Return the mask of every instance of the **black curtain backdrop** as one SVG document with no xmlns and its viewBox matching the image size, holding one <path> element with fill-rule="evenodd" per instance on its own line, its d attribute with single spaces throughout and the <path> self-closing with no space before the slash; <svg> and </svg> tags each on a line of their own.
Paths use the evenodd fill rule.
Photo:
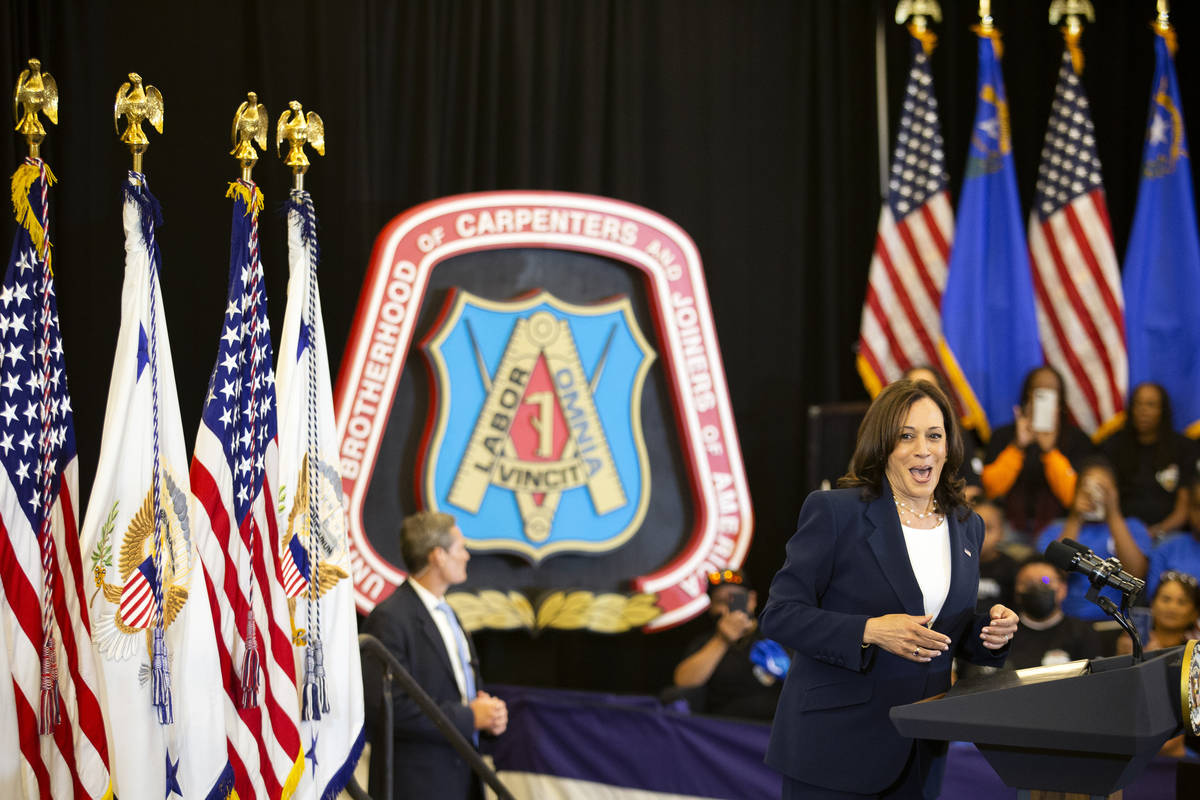
<svg viewBox="0 0 1200 800">
<path fill-rule="evenodd" d="M 186 435 L 193 440 L 219 334 L 226 288 L 230 204 L 222 195 L 239 170 L 228 152 L 232 114 L 249 89 L 257 92 L 274 120 L 292 98 L 324 116 L 329 148 L 306 178 L 321 220 L 321 278 L 327 338 L 336 371 L 375 234 L 393 216 L 418 203 L 454 193 L 502 189 L 566 190 L 610 196 L 649 207 L 676 221 L 694 237 L 704 261 L 757 519 L 747 570 L 764 597 L 807 488 L 803 470 L 805 408 L 813 403 L 865 399 L 852 357 L 879 206 L 875 71 L 875 24 L 885 20 L 891 139 L 909 60 L 908 35 L 892 21 L 892 0 L 446 0 L 147 3 L 12 0 L 0 13 L 4 86 L 13 86 L 28 57 L 39 57 L 61 88 L 60 121 L 42 150 L 61 181 L 53 195 L 57 286 L 85 500 L 95 468 L 117 327 L 123 266 L 119 187 L 130 162 L 111 126 L 114 92 L 132 69 L 166 95 L 166 135 L 152 135 L 145 168 L 164 209 L 162 280 Z M 1096 0 L 1097 21 L 1085 32 L 1086 73 L 1118 255 L 1131 225 L 1153 66 L 1153 0 Z M 656 635 L 486 634 L 479 637 L 486 674 L 493 680 L 609 690 L 653 691 L 664 685 L 692 626 Z M 1062 42 L 1047 20 L 1048 0 L 1005 0 L 994 9 L 1005 38 L 1004 62 L 1022 201 L 1029 208 Z M 976 100 L 975 2 L 945 0 L 933 66 L 953 191 L 961 179 Z M 261 233 L 274 331 L 281 330 L 287 278 L 284 221 L 277 213 L 291 180 L 272 148 L 254 172 L 269 202 Z M 1177 59 L 1186 117 L 1194 132 L 1200 107 L 1200 8 L 1178 1 L 1172 14 L 1182 43 Z M 0 163 L 10 172 L 26 150 L 12 133 L 0 145 Z"/>
</svg>

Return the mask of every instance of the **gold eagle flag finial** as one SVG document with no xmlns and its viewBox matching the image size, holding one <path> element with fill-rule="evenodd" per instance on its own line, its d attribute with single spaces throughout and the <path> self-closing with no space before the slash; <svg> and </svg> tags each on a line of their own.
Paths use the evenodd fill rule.
<svg viewBox="0 0 1200 800">
<path fill-rule="evenodd" d="M 14 130 L 25 136 L 30 150 L 30 157 L 38 157 L 39 147 L 45 136 L 46 132 L 38 116 L 39 112 L 44 113 L 51 123 L 57 125 L 58 121 L 58 89 L 55 81 L 49 73 L 42 73 L 39 59 L 31 58 L 28 62 L 29 67 L 20 73 L 14 93 L 14 118 L 17 122 Z"/>
<path fill-rule="evenodd" d="M 284 165 L 293 169 L 295 188 L 302 189 L 303 175 L 311 165 L 304 151 L 304 145 L 309 144 L 320 156 L 325 154 L 324 126 L 321 117 L 313 111 L 309 111 L 306 116 L 300 101 L 291 100 L 288 109 L 281 114 L 276 127 L 276 142 L 278 155 L 285 140 L 289 146 Z"/>
<path fill-rule="evenodd" d="M 163 131 L 164 115 L 164 105 L 163 96 L 156 87 L 149 85 L 143 86 L 141 76 L 131 71 L 128 75 L 129 80 L 122 85 L 117 92 L 114 107 L 114 126 L 119 132 L 119 120 L 122 115 L 127 116 L 127 127 L 120 137 L 120 141 L 128 145 L 133 157 L 133 171 L 142 172 L 142 157 L 150 142 L 141 127 L 142 122 L 149 122 L 160 135 Z"/>
<path fill-rule="evenodd" d="M 1095 12 L 1090 0 L 1053 0 L 1049 9 L 1049 23 L 1056 26 L 1065 16 L 1065 23 L 1061 29 L 1076 73 L 1081 75 L 1084 67 L 1084 58 L 1080 45 L 1083 29 L 1082 16 L 1089 22 L 1095 22 Z"/>
<path fill-rule="evenodd" d="M 269 119 L 266 107 L 258 102 L 256 92 L 250 91 L 247 95 L 247 100 L 242 102 L 238 108 L 233 121 L 232 132 L 233 149 L 230 153 L 240 162 L 243 180 L 250 180 L 250 172 L 259 156 L 252 145 L 257 144 L 259 150 L 265 151 L 267 147 L 267 134 Z"/>
<path fill-rule="evenodd" d="M 907 20 L 909 33 L 921 43 L 926 55 L 931 55 L 938 37 L 928 28 L 928 18 L 940 23 L 942 19 L 942 12 L 938 0 L 900 0 L 896 8 L 895 21 L 899 24 L 904 24 Z"/>
</svg>

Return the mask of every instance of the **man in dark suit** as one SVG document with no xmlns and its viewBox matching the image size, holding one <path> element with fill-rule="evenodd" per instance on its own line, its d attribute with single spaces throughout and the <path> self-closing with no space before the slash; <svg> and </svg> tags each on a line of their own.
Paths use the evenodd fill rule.
<svg viewBox="0 0 1200 800">
<path fill-rule="evenodd" d="M 363 630 L 379 639 L 441 708 L 467 740 L 477 740 L 479 731 L 498 736 L 507 726 L 507 710 L 503 701 L 479 690 L 480 679 L 474 645 L 445 600 L 447 589 L 466 580 L 469 555 L 462 532 L 448 513 L 420 512 L 405 518 L 401 528 L 401 552 L 409 574 L 408 579 L 370 613 Z M 411 698 L 397 688 L 394 698 L 394 726 L 390 736 L 394 747 L 394 799 L 434 798 L 456 800 L 480 796 L 479 784 L 468 767 Z M 371 658 L 362 666 L 368 697 L 377 692 L 381 680 L 379 664 Z M 383 783 L 383 757 L 371 758 L 371 794 L 379 797 Z M 379 718 L 373 720 L 372 742 L 387 741 L 386 732 L 378 731 Z"/>
</svg>

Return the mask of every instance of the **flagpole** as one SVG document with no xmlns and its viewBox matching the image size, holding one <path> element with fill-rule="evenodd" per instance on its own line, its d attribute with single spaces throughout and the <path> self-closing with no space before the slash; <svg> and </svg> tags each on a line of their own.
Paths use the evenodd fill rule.
<svg viewBox="0 0 1200 800">
<path fill-rule="evenodd" d="M 311 110 L 306 115 L 300 101 L 293 100 L 279 118 L 276 128 L 277 155 L 285 141 L 290 145 L 284 164 L 292 169 L 293 186 L 288 204 L 290 225 L 293 219 L 299 223 L 301 256 L 300 261 L 306 268 L 302 276 L 291 276 L 304 282 L 301 328 L 310 331 L 306 362 L 308 390 L 305 394 L 306 421 L 303 454 L 303 476 L 309 524 L 305 527 L 306 539 L 303 543 L 307 556 L 306 620 L 307 630 L 297 633 L 295 643 L 305 647 L 304 673 L 301 679 L 301 717 L 307 721 L 317 721 L 330 712 L 324 663 L 319 586 L 321 571 L 319 541 L 322 537 L 319 501 L 321 488 L 317 471 L 319 459 L 318 407 L 314 389 L 318 385 L 316 329 L 317 265 L 316 219 L 311 197 L 304 187 L 304 176 L 311 164 L 304 151 L 305 144 L 311 145 L 318 154 L 324 155 L 324 128 L 322 118 Z M 296 503 L 300 502 L 299 488 L 296 494 Z M 288 313 L 292 313 L 290 297 Z"/>
<path fill-rule="evenodd" d="M 151 486 L 153 525 L 152 561 L 154 574 L 152 589 L 155 603 L 151 649 L 151 698 L 161 725 L 171 725 L 174 721 L 164 608 L 164 529 L 168 524 L 162 501 L 162 473 L 160 453 L 160 426 L 158 334 L 155 303 L 158 260 L 154 229 L 159 213 L 156 202 L 150 196 L 143 169 L 143 158 L 150 142 L 140 125 L 148 121 L 160 135 L 163 131 L 164 103 L 162 94 L 152 85 L 143 86 L 139 73 L 131 72 L 117 92 L 114 104 L 114 127 L 118 130 L 121 115 L 127 117 L 127 128 L 118 138 L 130 148 L 133 163 L 126 194 L 138 203 L 142 235 L 148 255 L 148 281 L 150 288 L 147 311 L 150 322 L 148 337 L 152 417 L 151 426 L 153 444 Z"/>
<path fill-rule="evenodd" d="M 978 10 L 978 15 L 980 19 L 980 28 L 982 33 L 989 35 L 994 31 L 994 20 L 991 14 L 991 0 L 980 0 Z"/>
<path fill-rule="evenodd" d="M 240 185 L 231 185 L 230 196 L 244 196 L 250 221 L 248 247 L 250 272 L 249 295 L 255 298 L 259 290 L 256 284 L 261 275 L 256 263 L 258 259 L 258 221 L 257 212 L 262 203 L 262 197 L 250 174 L 258 158 L 254 145 L 265 152 L 267 139 L 268 115 L 265 106 L 259 103 L 255 92 L 250 91 L 235 113 L 232 131 L 234 149 L 230 152 L 238 161 L 241 168 Z M 259 645 L 253 603 L 255 584 L 254 570 L 256 546 L 261 553 L 264 543 L 256 540 L 252 524 L 247 546 L 249 569 L 247 595 L 248 599 L 244 634 L 245 649 L 242 662 L 239 707 L 244 710 L 258 707 L 259 670 L 266 662 L 260 660 Z M 256 429 L 256 409 L 253 401 L 248 404 L 250 429 Z M 257 459 L 255 448 L 261 444 L 252 438 L 249 445 L 251 464 Z M 251 378 L 252 384 L 257 385 L 257 362 L 252 355 Z M 249 332 L 251 343 L 257 343 L 260 332 L 256 326 Z M 270 650 L 269 638 L 265 646 Z"/>
<path fill-rule="evenodd" d="M 29 203 L 26 197 L 16 198 L 31 190 L 40 194 L 40 219 L 30 206 L 27 213 L 17 212 L 18 223 L 28 227 L 41 267 L 41 302 L 38 323 L 41 333 L 36 353 L 39 359 L 41 385 L 40 412 L 41 434 L 38 441 L 38 461 L 41 473 L 38 499 L 40 516 L 36 528 L 42 571 L 41 615 L 42 619 L 41 666 L 38 725 L 39 735 L 52 735 L 61 721 L 59 675 L 54 626 L 65 621 L 56 619 L 52 601 L 56 593 L 54 564 L 55 560 L 52 515 L 55 494 L 52 463 L 55 456 L 50 427 L 52 353 L 50 343 L 55 324 L 51 306 L 51 258 L 48 189 L 55 179 L 39 153 L 46 132 L 39 119 L 39 112 L 44 113 L 53 124 L 57 124 L 58 93 L 56 83 L 50 73 L 42 73 L 39 59 L 30 58 L 28 62 L 29 68 L 21 72 L 14 95 L 14 113 L 19 121 L 15 130 L 25 136 L 30 155 L 14 177 L 14 202 Z"/>
</svg>

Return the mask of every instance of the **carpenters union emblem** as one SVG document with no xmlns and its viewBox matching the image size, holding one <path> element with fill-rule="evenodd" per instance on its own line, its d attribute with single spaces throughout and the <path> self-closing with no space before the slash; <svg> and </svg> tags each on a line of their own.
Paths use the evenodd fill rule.
<svg viewBox="0 0 1200 800">
<path fill-rule="evenodd" d="M 459 290 L 449 298 L 441 323 L 425 343 L 436 380 L 436 411 L 422 467 L 425 506 L 454 514 L 472 549 L 513 552 L 536 562 L 556 552 L 604 552 L 622 545 L 642 524 L 649 498 L 649 465 L 641 427 L 641 400 L 644 381 L 655 355 L 639 329 L 628 297 L 588 306 L 571 305 L 545 292 L 505 303 L 492 302 Z"/>
</svg>

